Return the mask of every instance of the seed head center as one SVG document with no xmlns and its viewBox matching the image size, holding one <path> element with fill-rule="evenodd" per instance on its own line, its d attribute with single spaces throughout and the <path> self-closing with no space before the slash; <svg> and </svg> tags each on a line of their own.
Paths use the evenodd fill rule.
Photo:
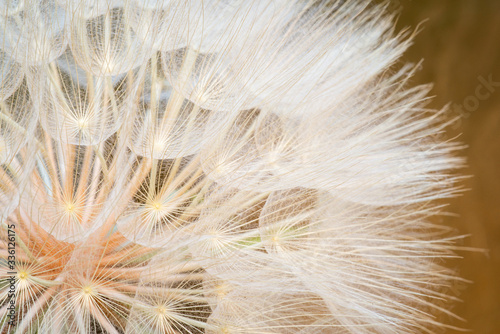
<svg viewBox="0 0 500 334">
<path fill-rule="evenodd" d="M 78 127 L 81 129 L 86 129 L 88 126 L 88 121 L 84 118 L 80 118 L 77 123 Z"/>
<path fill-rule="evenodd" d="M 167 145 L 166 146 L 166 141 L 163 139 L 156 139 L 153 144 L 153 149 L 154 153 L 159 154 L 163 154 L 161 153 L 165 152 Z"/>
<path fill-rule="evenodd" d="M 67 202 L 66 207 L 67 212 L 71 213 L 74 212 L 75 208 L 75 205 L 72 203 L 68 203 Z"/>
<path fill-rule="evenodd" d="M 91 286 L 85 286 L 82 288 L 82 292 L 86 295 L 91 295 L 93 294 L 93 290 Z"/>
<path fill-rule="evenodd" d="M 167 308 L 165 306 L 161 305 L 161 306 L 156 307 L 156 311 L 159 316 L 165 316 L 168 312 Z"/>
<path fill-rule="evenodd" d="M 162 203 L 159 202 L 159 201 L 156 201 L 152 202 L 152 207 L 155 211 L 159 211 L 161 210 L 163 206 Z"/>
</svg>

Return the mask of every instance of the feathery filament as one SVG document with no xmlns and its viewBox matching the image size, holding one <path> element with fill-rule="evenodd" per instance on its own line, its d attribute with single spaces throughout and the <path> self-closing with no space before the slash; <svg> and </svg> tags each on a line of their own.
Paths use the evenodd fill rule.
<svg viewBox="0 0 500 334">
<path fill-rule="evenodd" d="M 440 302 L 453 300 L 447 287 L 458 278 L 439 261 L 454 256 L 454 239 L 446 228 L 428 222 L 440 209 L 432 200 L 453 196 L 459 191 L 453 171 L 464 163 L 455 154 L 459 145 L 437 140 L 433 134 L 443 131 L 442 112 L 426 109 L 428 86 L 407 87 L 415 67 L 395 64 L 412 41 L 407 32 L 394 33 L 393 15 L 369 1 L 222 0 L 0 0 L 0 253 L 0 333 L 357 333 L 403 333 L 430 332 L 437 327 L 451 327 L 434 316 L 438 313 L 453 316 Z"/>
</svg>

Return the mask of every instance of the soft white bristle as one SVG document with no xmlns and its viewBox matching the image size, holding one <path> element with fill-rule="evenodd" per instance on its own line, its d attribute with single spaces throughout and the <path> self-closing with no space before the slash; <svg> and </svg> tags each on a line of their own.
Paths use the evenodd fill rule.
<svg viewBox="0 0 500 334">
<path fill-rule="evenodd" d="M 440 121 L 444 112 L 427 109 L 429 86 L 410 87 L 408 83 L 416 66 L 396 64 L 411 42 L 410 34 L 394 32 L 394 15 L 369 1 L 277 0 L 236 1 L 214 0 L 44 0 L 0 1 L 0 216 L 2 220 L 0 276 L 0 333 L 225 333 L 354 334 L 432 332 L 435 328 L 448 326 L 435 319 L 438 312 L 453 317 L 444 304 L 453 300 L 448 287 L 458 280 L 441 262 L 454 256 L 454 239 L 446 228 L 428 222 L 441 211 L 432 201 L 457 194 L 455 171 L 464 162 L 454 154 L 459 145 L 435 137 L 447 126 Z"/>
</svg>

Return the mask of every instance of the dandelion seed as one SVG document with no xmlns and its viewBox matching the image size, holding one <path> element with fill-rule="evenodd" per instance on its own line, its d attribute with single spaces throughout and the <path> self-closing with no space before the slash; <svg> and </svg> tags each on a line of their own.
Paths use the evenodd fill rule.
<svg viewBox="0 0 500 334">
<path fill-rule="evenodd" d="M 453 314 L 436 301 L 453 301 L 446 288 L 458 278 L 440 262 L 454 256 L 454 239 L 447 229 L 427 221 L 440 210 L 431 200 L 451 197 L 459 191 L 453 171 L 463 163 L 455 154 L 458 144 L 433 140 L 433 134 L 445 128 L 438 120 L 442 112 L 426 108 L 429 86 L 408 87 L 415 66 L 396 64 L 412 40 L 408 33 L 394 33 L 392 14 L 369 1 L 263 0 L 250 1 L 92 0 L 0 1 L 0 216 L 3 229 L 0 241 L 0 331 L 20 333 L 358 333 L 416 333 L 449 326 L 436 320 L 436 313 Z M 15 270 L 15 297 L 9 297 L 11 271 Z M 9 260 L 12 239 L 16 244 L 14 261 Z"/>
</svg>

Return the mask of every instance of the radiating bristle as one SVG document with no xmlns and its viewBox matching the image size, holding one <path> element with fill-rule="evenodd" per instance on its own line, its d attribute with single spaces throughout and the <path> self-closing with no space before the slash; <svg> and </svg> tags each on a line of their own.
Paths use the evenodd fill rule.
<svg viewBox="0 0 500 334">
<path fill-rule="evenodd" d="M 394 15 L 368 1 L 265 0 L 247 1 L 197 0 L 0 0 L 0 254 L 0 333 L 177 333 L 232 333 L 347 334 L 432 332 L 435 328 L 448 326 L 436 320 L 436 313 L 454 316 L 446 307 L 450 284 L 459 280 L 441 262 L 454 256 L 454 240 L 446 228 L 428 222 L 441 209 L 431 201 L 456 195 L 458 177 L 452 173 L 464 163 L 455 153 L 461 146 L 435 137 L 447 126 L 439 121 L 444 112 L 427 109 L 429 86 L 409 87 L 408 82 L 416 67 L 396 63 L 412 41 L 407 32 L 394 33 Z"/>
</svg>

